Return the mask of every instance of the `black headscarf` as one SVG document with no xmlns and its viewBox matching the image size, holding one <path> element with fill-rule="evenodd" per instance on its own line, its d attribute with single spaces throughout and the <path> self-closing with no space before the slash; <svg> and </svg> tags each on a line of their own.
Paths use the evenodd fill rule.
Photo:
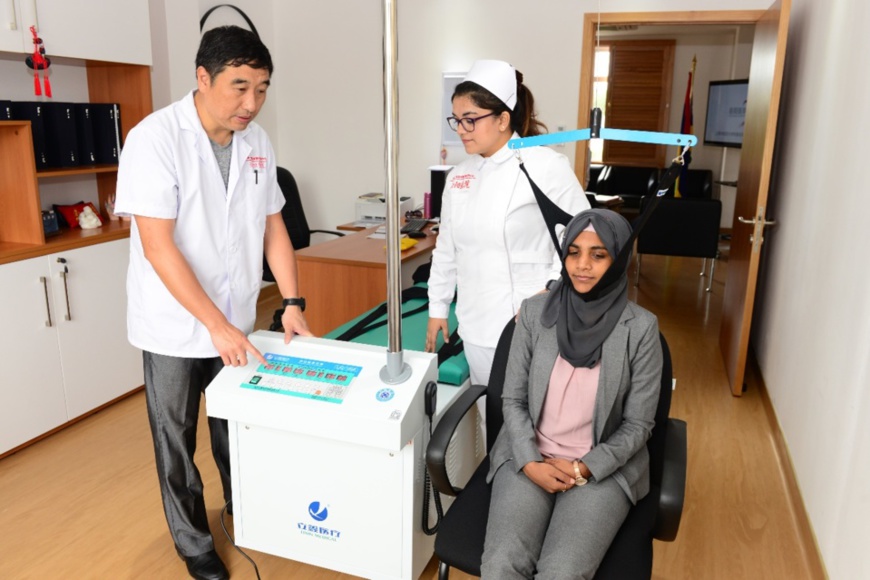
<svg viewBox="0 0 870 580">
<path fill-rule="evenodd" d="M 616 257 L 631 235 L 631 226 L 624 217 L 610 210 L 600 209 L 589 209 L 578 214 L 566 225 L 560 250 L 562 265 L 562 277 L 552 286 L 541 317 L 542 324 L 549 328 L 556 324 L 559 350 L 562 357 L 574 366 L 591 368 L 600 361 L 603 343 L 615 327 L 627 303 L 627 278 L 628 260 L 613 282 L 602 288 L 597 287 L 603 282 L 607 284 L 608 280 L 603 279 L 587 293 L 580 293 L 575 290 L 565 267 L 570 244 L 591 224 L 612 258 Z"/>
</svg>

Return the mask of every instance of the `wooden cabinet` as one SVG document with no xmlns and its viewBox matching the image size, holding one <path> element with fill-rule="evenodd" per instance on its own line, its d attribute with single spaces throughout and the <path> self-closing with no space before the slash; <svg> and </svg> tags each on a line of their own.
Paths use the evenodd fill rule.
<svg viewBox="0 0 870 580">
<path fill-rule="evenodd" d="M 129 248 L 129 224 L 115 220 L 93 230 L 66 230 L 47 239 L 43 231 L 41 210 L 54 201 L 40 198 L 40 181 L 77 181 L 83 175 L 95 176 L 99 205 L 105 219 L 105 201 L 115 193 L 117 166 L 89 166 L 36 172 L 29 121 L 0 121 L 0 319 L 4 331 L 0 337 L 0 350 L 6 356 L 0 380 L 0 455 L 11 450 L 127 393 L 143 384 L 141 355 L 128 344 L 126 336 L 126 270 Z M 149 66 L 86 59 L 89 101 L 120 103 L 122 136 L 152 111 L 150 71 Z M 144 20 L 150 60 L 150 43 L 147 32 L 147 2 L 130 0 L 106 4 L 102 16 L 115 14 L 115 6 L 145 5 L 144 17 L 134 10 L 109 25 L 90 2 L 66 1 L 84 11 L 68 22 L 87 22 L 86 30 L 79 28 L 74 32 L 106 45 L 101 58 L 133 59 L 115 51 L 116 35 L 123 32 L 125 42 L 135 43 L 144 36 L 138 26 Z M 30 0 L 0 0 L 0 17 L 23 14 L 16 11 Z M 5 50 L 11 41 L 7 24 L 0 36 L 0 50 Z M 65 2 L 37 0 L 37 8 Z M 97 16 L 100 24 L 94 29 L 88 19 Z M 46 44 L 51 56 L 53 52 L 46 32 Z M 66 266 L 66 287 L 60 274 Z"/>
<path fill-rule="evenodd" d="M 0 384 L 0 453 L 7 451 L 134 390 L 143 384 L 141 352 L 128 344 L 126 337 L 126 297 L 125 284 L 130 240 L 123 239 L 0 266 L 0 285 L 3 289 L 3 299 L 0 303 L 0 317 L 4 322 L 4 331 L 0 337 L 0 348 L 7 358 Z"/>
<path fill-rule="evenodd" d="M 36 25 L 49 57 L 65 57 L 133 64 L 150 65 L 152 60 L 151 54 L 149 4 L 147 0 L 113 0 L 109 2 L 93 0 L 0 0 L 0 51 L 31 53 L 33 46 L 29 26 Z"/>
<path fill-rule="evenodd" d="M 106 219 L 105 202 L 115 192 L 117 166 L 84 166 L 72 168 L 36 171 L 28 121 L 0 121 L 0 264 L 121 238 L 128 235 L 127 226 L 112 221 L 98 230 L 72 230 L 46 240 L 43 231 L 41 212 L 43 205 L 39 190 L 39 180 L 74 178 L 80 175 L 96 175 L 99 207 Z M 152 110 L 150 74 L 150 67 L 95 61 L 86 61 L 89 98 L 94 102 L 115 102 L 120 104 L 122 138 Z"/>
</svg>

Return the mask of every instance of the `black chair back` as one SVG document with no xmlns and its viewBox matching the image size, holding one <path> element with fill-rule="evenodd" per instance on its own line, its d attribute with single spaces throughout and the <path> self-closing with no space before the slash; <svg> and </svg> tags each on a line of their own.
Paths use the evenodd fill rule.
<svg viewBox="0 0 870 580">
<path fill-rule="evenodd" d="M 297 250 L 305 248 L 310 245 L 311 234 L 309 226 L 305 216 L 297 183 L 290 171 L 282 167 L 277 167 L 277 181 L 286 201 L 281 213 L 293 246 Z"/>
<path fill-rule="evenodd" d="M 637 253 L 704 258 L 716 258 L 718 250 L 719 230 L 722 204 L 720 200 L 706 199 L 689 199 L 663 198 L 659 203 L 637 238 Z M 641 201 L 641 212 L 651 203 L 653 198 L 648 196 Z"/>
<path fill-rule="evenodd" d="M 489 381 L 487 386 L 486 411 L 487 433 L 487 454 L 489 453 L 503 424 L 502 395 L 511 343 L 516 325 L 515 319 L 512 317 L 504 328 L 497 344 Z"/>
</svg>

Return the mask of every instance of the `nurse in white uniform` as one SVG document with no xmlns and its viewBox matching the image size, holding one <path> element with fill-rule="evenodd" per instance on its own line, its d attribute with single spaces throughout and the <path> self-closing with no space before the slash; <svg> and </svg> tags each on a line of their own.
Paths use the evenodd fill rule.
<svg viewBox="0 0 870 580">
<path fill-rule="evenodd" d="M 449 335 L 447 321 L 450 303 L 457 292 L 456 313 L 473 384 L 488 384 L 496 344 L 505 325 L 518 311 L 523 300 L 544 289 L 548 279 L 558 279 L 560 266 L 557 254 L 528 181 L 521 172 L 516 153 L 506 145 L 513 138 L 533 136 L 546 131 L 546 127 L 535 118 L 533 94 L 522 83 L 522 74 L 506 62 L 490 60 L 475 61 L 463 82 L 458 85 L 452 97 L 452 117 L 447 120 L 461 138 L 466 151 L 472 157 L 456 166 L 448 176 L 443 195 L 440 231 L 433 255 L 429 286 L 429 319 L 425 350 L 434 352 L 439 331 L 447 339 Z M 590 206 L 566 157 L 546 147 L 532 147 L 520 150 L 526 169 L 544 193 L 562 209 L 574 215 Z M 480 400 L 478 405 L 482 415 L 485 408 Z"/>
</svg>

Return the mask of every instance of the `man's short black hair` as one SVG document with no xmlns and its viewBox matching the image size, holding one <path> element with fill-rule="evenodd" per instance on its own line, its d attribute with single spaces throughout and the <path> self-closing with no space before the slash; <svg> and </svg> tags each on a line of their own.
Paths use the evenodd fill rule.
<svg viewBox="0 0 870 580">
<path fill-rule="evenodd" d="M 196 57 L 196 68 L 203 66 L 212 78 L 220 73 L 228 66 L 238 66 L 247 65 L 255 69 L 267 69 L 271 77 L 273 67 L 270 52 L 257 35 L 250 31 L 237 26 L 220 26 L 209 30 L 203 35 Z"/>
</svg>

